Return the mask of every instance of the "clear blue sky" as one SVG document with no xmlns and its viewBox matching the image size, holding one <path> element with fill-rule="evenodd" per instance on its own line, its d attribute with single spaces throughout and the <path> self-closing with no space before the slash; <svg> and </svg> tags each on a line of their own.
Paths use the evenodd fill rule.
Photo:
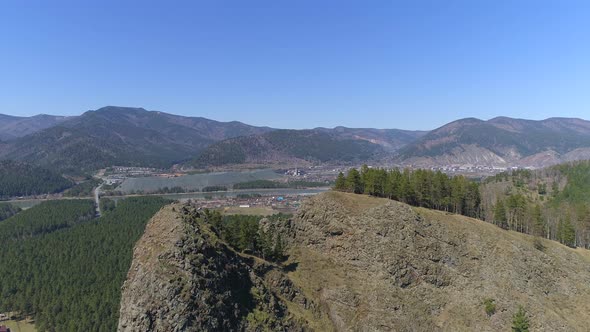
<svg viewBox="0 0 590 332">
<path fill-rule="evenodd" d="M 335 126 L 419 129 L 431 129 L 458 118 L 467 117 L 490 118 L 500 115 L 536 119 L 557 116 L 590 118 L 590 1 L 504 1 L 500 0 L 430 1 L 330 1 L 316 0 L 276 1 L 208 0 L 186 1 L 20 1 L 4 0 L 0 4 L 0 113 L 27 115 L 40 113 L 72 115 L 107 105 L 136 106 L 183 115 L 202 116 L 222 121 L 237 120 L 252 124 L 288 128 L 331 127 Z"/>
</svg>

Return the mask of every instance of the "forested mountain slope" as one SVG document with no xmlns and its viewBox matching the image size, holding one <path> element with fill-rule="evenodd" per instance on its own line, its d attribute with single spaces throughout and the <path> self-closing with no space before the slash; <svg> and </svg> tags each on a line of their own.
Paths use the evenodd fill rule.
<svg viewBox="0 0 590 332">
<path fill-rule="evenodd" d="M 213 331 L 223 329 L 247 330 L 324 331 L 387 330 L 412 331 L 510 331 L 513 316 L 522 305 L 533 331 L 583 331 L 590 316 L 590 270 L 590 254 L 584 249 L 574 250 L 553 241 L 542 240 L 538 246 L 534 237 L 502 229 L 479 220 L 410 206 L 390 200 L 346 193 L 328 192 L 308 199 L 291 220 L 260 221 L 258 232 L 252 237 L 264 239 L 270 234 L 276 239 L 274 246 L 284 246 L 285 261 L 273 262 L 240 251 L 220 238 L 223 230 L 214 216 L 190 206 L 172 206 L 154 217 L 135 249 L 133 262 L 124 287 L 119 325 L 119 331 L 155 330 Z"/>
<path fill-rule="evenodd" d="M 383 157 L 385 153 L 384 147 L 367 139 L 353 138 L 346 135 L 342 136 L 332 132 L 323 130 L 277 130 L 266 134 L 240 137 L 222 141 L 212 145 L 200 154 L 192 164 L 202 167 L 237 164 L 272 165 L 297 164 L 305 165 L 312 163 L 347 163 L 365 161 Z"/>
<path fill-rule="evenodd" d="M 544 166 L 570 160 L 588 159 L 590 155 L 590 122 L 585 120 L 569 118 L 551 118 L 540 121 L 516 119 L 504 117 L 499 117 L 486 121 L 473 118 L 457 120 L 430 132 L 415 142 L 404 147 L 400 152 L 400 159 L 408 163 L 428 165 L 436 164 L 440 165 L 461 164 L 505 166 L 509 165 L 532 166 Z"/>
<path fill-rule="evenodd" d="M 192 158 L 201 150 L 216 141 L 236 136 L 263 133 L 271 130 L 270 128 L 249 126 L 238 122 L 223 123 L 202 118 L 190 118 L 136 108 L 108 106 L 95 111 L 90 111 L 60 124 L 10 142 L 0 150 L 0 158 L 26 161 L 70 172 L 82 170 L 90 170 L 113 165 L 125 165 L 167 167 L 176 162 Z"/>
<path fill-rule="evenodd" d="M 73 182 L 65 178 L 57 172 L 26 163 L 10 161 L 0 161 L 0 199 L 18 196 L 23 196 L 45 194 L 60 192 L 73 185 Z"/>
</svg>

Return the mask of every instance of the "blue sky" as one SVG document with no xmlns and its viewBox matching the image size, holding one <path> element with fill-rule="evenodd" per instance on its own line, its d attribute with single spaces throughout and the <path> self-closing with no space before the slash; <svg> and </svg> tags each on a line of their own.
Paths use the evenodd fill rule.
<svg viewBox="0 0 590 332">
<path fill-rule="evenodd" d="M 336 126 L 417 129 L 431 129 L 458 118 L 473 117 L 488 119 L 499 115 L 535 119 L 559 116 L 590 118 L 590 1 L 487 1 L 483 0 L 447 1 L 306 1 L 223 1 L 25 1 L 0 1 L 0 113 L 26 115 L 42 113 L 72 115 L 107 105 L 135 106 L 177 114 L 206 117 L 222 121 L 237 120 L 252 124 L 286 128 L 332 127 Z"/>
</svg>

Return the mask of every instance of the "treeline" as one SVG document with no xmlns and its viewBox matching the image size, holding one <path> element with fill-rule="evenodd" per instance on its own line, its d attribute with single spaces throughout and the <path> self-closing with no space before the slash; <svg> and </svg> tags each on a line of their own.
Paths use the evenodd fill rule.
<svg viewBox="0 0 590 332">
<path fill-rule="evenodd" d="M 1 223 L 11 225 L 11 230 L 0 230 L 4 237 L 0 243 L 0 312 L 14 311 L 34 317 L 38 331 L 115 331 L 117 327 L 121 288 L 132 260 L 132 248 L 143 232 L 146 222 L 168 201 L 158 197 L 138 197 L 122 200 L 114 210 L 100 218 L 84 221 L 80 219 L 92 208 L 92 201 L 53 201 L 36 206 Z M 23 236 L 21 223 L 38 225 L 34 236 Z M 47 229 L 44 225 L 59 221 L 68 227 Z M 27 218 L 22 217 L 26 211 Z"/>
<path fill-rule="evenodd" d="M 397 200 L 415 206 L 441 210 L 477 218 L 481 215 L 481 199 L 478 184 L 462 176 L 455 176 L 451 177 L 439 171 L 421 170 L 411 171 L 407 169 L 403 170 L 395 169 L 388 170 L 380 168 L 373 168 L 363 165 L 360 170 L 350 169 L 346 176 L 341 172 L 338 176 L 334 186 L 334 190 L 365 194 Z"/>
<path fill-rule="evenodd" d="M 210 192 L 223 191 L 227 191 L 227 187 L 223 186 L 207 186 L 202 188 L 202 192 Z"/>
<path fill-rule="evenodd" d="M 283 188 L 287 188 L 287 185 L 285 183 L 281 183 L 276 181 L 266 180 L 252 180 L 254 181 L 249 181 L 245 182 L 237 183 L 233 185 L 233 189 L 239 190 L 242 189 L 270 189 Z"/>
<path fill-rule="evenodd" d="M 11 197 L 22 196 L 28 196 L 55 193 L 60 192 L 72 186 L 73 182 L 54 172 L 47 169 L 23 163 L 11 161 L 0 161 L 0 199 L 7 199 Z"/>
<path fill-rule="evenodd" d="M 21 211 L 21 208 L 12 204 L 8 203 L 0 203 L 0 221 L 4 220 L 11 217 Z"/>
<path fill-rule="evenodd" d="M 219 237 L 226 242 L 237 251 L 253 254 L 268 260 L 280 261 L 284 259 L 284 252 L 285 248 L 284 243 L 280 235 L 276 235 L 269 231 L 265 233 L 260 226 L 260 220 L 265 217 L 271 222 L 276 222 L 277 220 L 290 218 L 290 216 L 281 213 L 266 217 L 251 215 L 223 215 L 218 211 L 205 210 L 204 215 L 205 220 L 211 224 L 217 232 Z"/>
<path fill-rule="evenodd" d="M 539 236 L 558 241 L 568 246 L 590 248 L 590 162 L 583 161 L 560 165 L 536 171 L 522 170 L 501 173 L 485 181 L 481 189 L 483 195 L 485 199 L 485 220 L 504 228 Z"/>
</svg>

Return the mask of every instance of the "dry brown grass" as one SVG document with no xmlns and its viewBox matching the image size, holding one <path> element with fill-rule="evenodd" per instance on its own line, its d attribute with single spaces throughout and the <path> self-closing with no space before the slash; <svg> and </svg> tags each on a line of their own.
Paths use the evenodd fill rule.
<svg viewBox="0 0 590 332">
<path fill-rule="evenodd" d="M 335 191 L 329 191 L 321 194 L 324 196 L 338 200 L 347 213 L 354 215 L 359 215 L 368 210 L 380 206 L 392 201 L 384 198 L 373 197 L 366 195 L 360 195 L 348 193 L 339 192 Z"/>
<path fill-rule="evenodd" d="M 0 325 L 5 325 L 10 328 L 12 332 L 36 332 L 37 330 L 35 326 L 33 321 L 29 319 L 24 319 L 26 320 L 11 320 L 0 322 Z"/>
</svg>

